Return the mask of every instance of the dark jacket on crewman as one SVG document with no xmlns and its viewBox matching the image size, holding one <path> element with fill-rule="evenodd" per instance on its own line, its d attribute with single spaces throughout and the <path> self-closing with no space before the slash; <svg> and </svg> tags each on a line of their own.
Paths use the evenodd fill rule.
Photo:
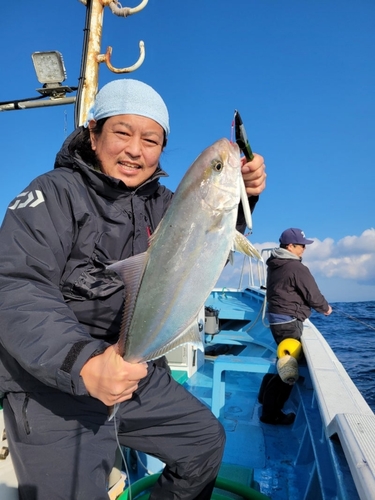
<svg viewBox="0 0 375 500">
<path fill-rule="evenodd" d="M 174 194 L 159 183 L 159 178 L 168 175 L 159 167 L 153 176 L 137 189 L 128 189 L 123 182 L 95 170 L 84 162 L 75 151 L 70 152 L 68 147 L 76 131 L 66 141 L 57 156 L 54 169 L 38 177 L 10 203 L 0 233 L 1 248 L 0 263 L 0 392 L 42 392 L 59 390 L 76 395 L 88 395 L 79 374 L 82 367 L 89 358 L 117 341 L 123 308 L 123 283 L 116 274 L 105 271 L 107 264 L 147 251 L 149 235 L 153 233 L 163 216 Z M 246 226 L 240 205 L 237 229 L 243 232 Z M 253 209 L 259 197 L 251 197 L 250 204 Z"/>
<path fill-rule="evenodd" d="M 317 286 L 316 282 L 308 268 L 302 262 L 301 258 L 282 248 L 275 248 L 266 263 L 268 267 L 267 272 L 267 292 L 268 312 L 272 313 L 292 316 L 303 322 L 311 315 L 311 308 L 320 313 L 324 313 L 328 311 L 329 305 Z"/>
</svg>

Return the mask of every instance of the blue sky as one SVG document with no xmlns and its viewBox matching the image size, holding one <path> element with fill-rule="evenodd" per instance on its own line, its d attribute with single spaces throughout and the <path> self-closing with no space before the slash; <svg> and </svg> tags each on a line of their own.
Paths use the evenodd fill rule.
<svg viewBox="0 0 375 500">
<path fill-rule="evenodd" d="M 305 252 L 304 261 L 312 271 L 323 293 L 330 302 L 375 300 L 375 206 L 374 185 L 375 149 L 375 2 L 371 0 L 207 0 L 150 0 L 144 11 L 127 18 L 115 17 L 107 7 L 104 16 L 102 54 L 110 44 L 113 48 L 112 63 L 116 68 L 132 65 L 138 57 L 138 42 L 144 40 L 147 56 L 140 69 L 128 76 L 145 81 L 161 93 L 169 109 L 171 120 L 171 133 L 166 151 L 162 157 L 162 166 L 171 176 L 165 181 L 168 187 L 175 189 L 187 168 L 201 151 L 223 136 L 229 138 L 234 109 L 240 110 L 253 150 L 264 156 L 267 167 L 267 187 L 254 213 L 251 240 L 258 248 L 275 246 L 282 231 L 288 227 L 300 227 L 316 242 Z M 86 8 L 77 0 L 66 0 L 56 9 L 49 0 L 20 0 L 3 4 L 0 22 L 0 41 L 2 49 L 0 101 L 35 97 L 40 86 L 32 66 L 31 52 L 58 49 L 63 55 L 68 76 L 65 84 L 77 87 L 79 74 Z M 52 169 L 55 155 L 65 138 L 73 129 L 73 105 L 0 113 L 0 148 L 2 156 L 2 181 L 0 185 L 0 219 L 9 203 L 35 176 Z M 99 86 L 119 77 L 100 65 Z M 220 284 L 232 285 L 236 273 L 227 271 Z M 135 7 L 139 2 L 133 1 L 122 6 Z"/>
</svg>

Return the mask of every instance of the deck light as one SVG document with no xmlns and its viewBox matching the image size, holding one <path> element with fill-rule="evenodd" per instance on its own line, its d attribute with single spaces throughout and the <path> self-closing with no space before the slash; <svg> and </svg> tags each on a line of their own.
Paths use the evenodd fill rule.
<svg viewBox="0 0 375 500">
<path fill-rule="evenodd" d="M 62 54 L 57 51 L 47 51 L 43 52 L 35 52 L 32 54 L 32 58 L 38 81 L 43 84 L 43 88 L 36 90 L 44 96 L 47 96 L 53 99 L 64 97 L 66 93 L 72 91 L 71 87 L 62 86 L 61 82 L 65 81 L 67 75 L 64 64 Z"/>
<path fill-rule="evenodd" d="M 57 84 L 65 81 L 66 77 L 66 72 L 61 52 L 55 51 L 48 51 L 46 52 L 35 52 L 32 54 L 32 58 L 34 66 L 37 76 L 39 82 L 43 84 Z"/>
</svg>

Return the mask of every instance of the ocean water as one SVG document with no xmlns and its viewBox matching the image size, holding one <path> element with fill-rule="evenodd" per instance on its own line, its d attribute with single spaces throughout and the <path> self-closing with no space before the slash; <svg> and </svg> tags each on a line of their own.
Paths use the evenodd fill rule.
<svg viewBox="0 0 375 500">
<path fill-rule="evenodd" d="M 332 303 L 333 312 L 327 317 L 314 311 L 310 318 L 313 324 L 319 329 L 342 364 L 371 408 L 375 413 L 375 300 L 366 302 L 342 302 Z"/>
</svg>

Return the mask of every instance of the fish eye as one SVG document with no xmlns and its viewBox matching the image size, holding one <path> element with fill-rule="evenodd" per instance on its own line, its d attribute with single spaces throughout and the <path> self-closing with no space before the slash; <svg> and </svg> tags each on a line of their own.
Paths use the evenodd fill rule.
<svg viewBox="0 0 375 500">
<path fill-rule="evenodd" d="M 223 170 L 223 163 L 220 161 L 214 161 L 212 165 L 213 170 L 219 173 Z"/>
</svg>

